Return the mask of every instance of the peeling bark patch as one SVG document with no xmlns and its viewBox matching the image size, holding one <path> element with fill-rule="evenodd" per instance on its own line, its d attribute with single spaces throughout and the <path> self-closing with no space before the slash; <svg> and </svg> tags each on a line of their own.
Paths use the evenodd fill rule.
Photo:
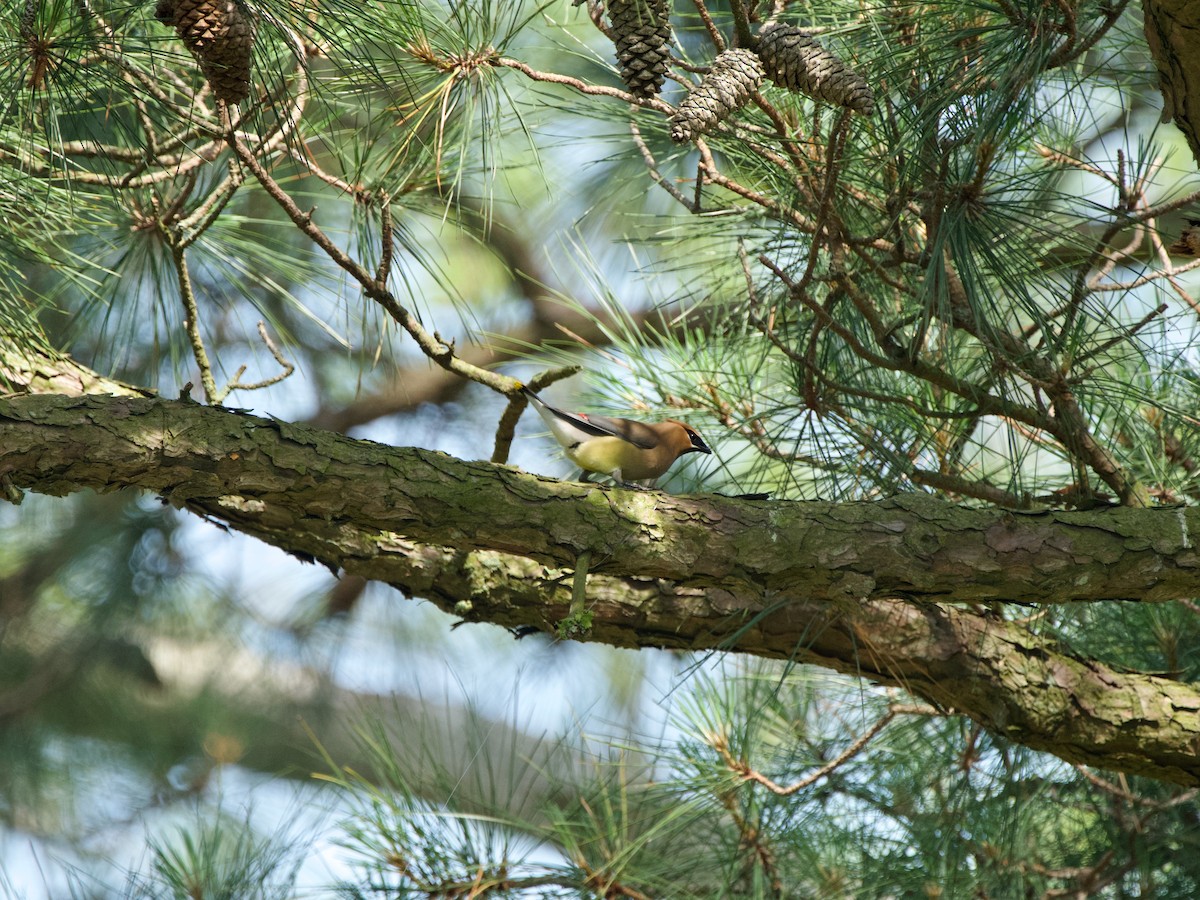
<svg viewBox="0 0 1200 900">
<path fill-rule="evenodd" d="M 830 586 L 832 592 L 837 595 L 841 595 L 853 599 L 865 599 L 875 591 L 876 581 L 868 576 L 856 573 L 845 573 L 834 579 Z"/>
<path fill-rule="evenodd" d="M 994 525 L 985 532 L 985 541 L 988 546 L 1000 553 L 1012 553 L 1016 551 L 1026 551 L 1030 553 L 1035 553 L 1041 550 L 1045 542 L 1045 536 L 1016 526 L 1008 522 L 1001 522 Z"/>
<path fill-rule="evenodd" d="M 266 511 L 266 504 L 260 500 L 248 499 L 244 497 L 235 495 L 226 495 L 217 498 L 217 503 L 223 508 L 243 514 L 260 514 Z"/>
</svg>

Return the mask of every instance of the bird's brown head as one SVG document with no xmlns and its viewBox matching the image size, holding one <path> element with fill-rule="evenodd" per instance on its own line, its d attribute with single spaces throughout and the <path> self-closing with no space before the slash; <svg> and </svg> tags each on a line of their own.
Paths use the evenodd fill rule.
<svg viewBox="0 0 1200 900">
<path fill-rule="evenodd" d="M 677 455 L 682 455 L 691 452 L 698 452 L 711 455 L 711 450 L 697 431 L 687 424 L 673 420 L 666 420 L 672 424 L 677 425 L 682 434 L 677 431 L 675 441 L 677 445 Z"/>
</svg>

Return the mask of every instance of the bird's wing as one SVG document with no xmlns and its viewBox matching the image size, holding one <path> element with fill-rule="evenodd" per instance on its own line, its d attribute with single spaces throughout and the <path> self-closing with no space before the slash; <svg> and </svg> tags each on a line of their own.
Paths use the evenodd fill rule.
<svg viewBox="0 0 1200 900">
<path fill-rule="evenodd" d="M 537 394 L 526 387 L 522 387 L 523 391 L 550 425 L 564 445 L 581 440 L 583 435 L 593 437 L 616 437 L 642 449 L 653 449 L 659 445 L 660 436 L 654 429 L 646 424 L 626 419 L 567 412 L 545 403 Z M 569 429 L 574 429 L 582 435 L 571 434 Z"/>
<path fill-rule="evenodd" d="M 578 427 L 590 426 L 589 432 L 599 436 L 613 436 L 626 441 L 642 449 L 650 450 L 656 448 L 660 442 L 660 436 L 654 429 L 643 423 L 626 419 L 582 414 L 568 414 L 574 420 L 583 420 Z"/>
</svg>

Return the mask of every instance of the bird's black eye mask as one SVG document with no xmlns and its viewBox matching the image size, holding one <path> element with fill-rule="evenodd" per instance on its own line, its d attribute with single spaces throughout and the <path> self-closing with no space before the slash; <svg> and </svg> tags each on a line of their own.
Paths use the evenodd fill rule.
<svg viewBox="0 0 1200 900">
<path fill-rule="evenodd" d="M 689 430 L 688 434 L 691 442 L 691 450 L 708 454 L 712 452 L 697 432 Z"/>
</svg>

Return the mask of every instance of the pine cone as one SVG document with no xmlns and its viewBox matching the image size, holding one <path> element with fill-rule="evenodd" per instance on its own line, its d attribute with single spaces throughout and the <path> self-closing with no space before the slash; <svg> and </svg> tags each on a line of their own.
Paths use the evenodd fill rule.
<svg viewBox="0 0 1200 900">
<path fill-rule="evenodd" d="M 759 34 L 758 53 L 765 67 L 766 77 L 782 87 L 869 115 L 875 107 L 872 89 L 861 76 L 850 68 L 837 56 L 820 45 L 815 38 L 794 26 L 776 23 L 765 28 Z"/>
<path fill-rule="evenodd" d="M 38 12 L 40 4 L 32 0 L 26 0 L 21 18 L 19 22 L 19 34 L 22 39 L 31 46 L 37 42 L 39 38 L 37 27 Z"/>
<path fill-rule="evenodd" d="M 764 78 L 764 67 L 758 56 L 752 51 L 744 49 L 732 49 L 721 52 L 715 59 L 709 74 L 683 101 L 670 118 L 671 136 L 675 142 L 682 143 L 709 132 L 721 121 L 744 105 Z"/>
<path fill-rule="evenodd" d="M 608 14 L 613 34 L 621 78 L 634 96 L 641 98 L 653 97 L 660 91 L 669 64 L 671 33 L 669 0 L 609 0 Z"/>
<path fill-rule="evenodd" d="M 36 90 L 40 90 L 47 72 L 52 68 L 53 58 L 50 53 L 55 41 L 42 33 L 38 26 L 38 14 L 40 3 L 35 0 L 26 0 L 22 16 L 18 26 L 19 34 L 29 55 L 27 87 Z"/>
<path fill-rule="evenodd" d="M 236 104 L 249 95 L 254 29 L 253 23 L 236 0 L 159 0 L 154 14 L 160 21 L 175 28 L 181 40 L 199 63 L 202 71 L 217 97 Z"/>
</svg>

